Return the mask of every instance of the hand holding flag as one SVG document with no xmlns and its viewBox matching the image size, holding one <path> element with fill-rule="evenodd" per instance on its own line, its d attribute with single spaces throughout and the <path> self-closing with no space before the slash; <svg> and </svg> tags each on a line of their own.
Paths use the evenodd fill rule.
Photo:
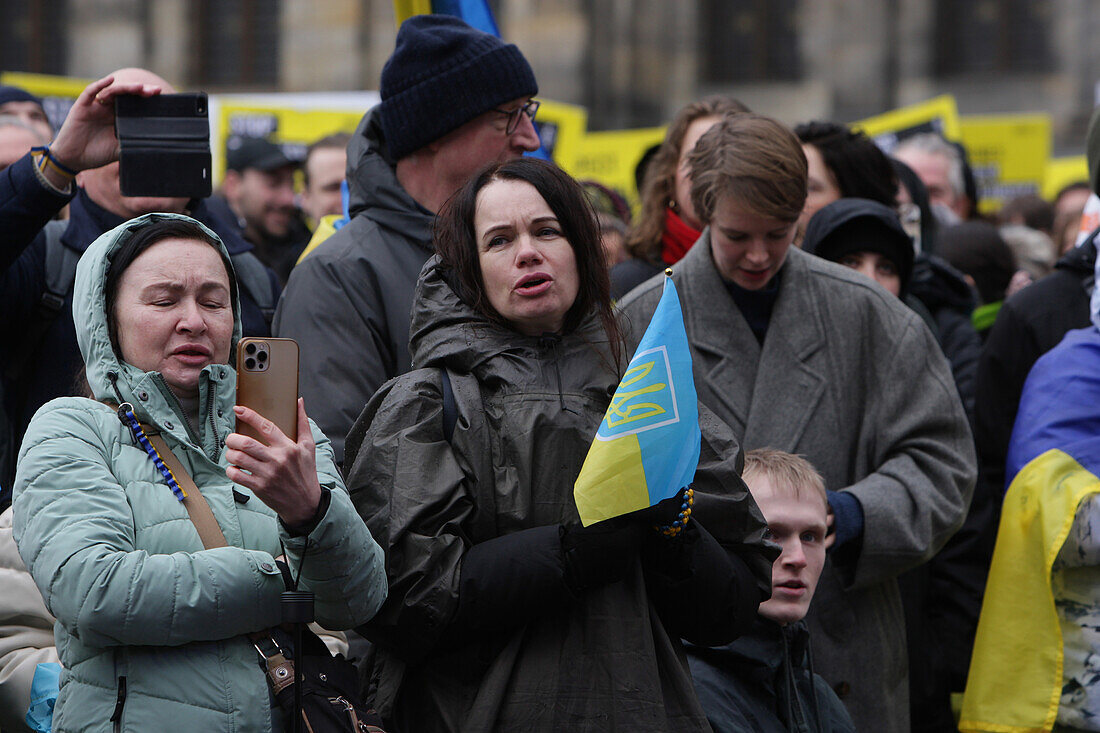
<svg viewBox="0 0 1100 733">
<path fill-rule="evenodd" d="M 581 521 L 584 526 L 654 505 L 689 486 L 697 469 L 701 442 L 697 398 L 692 375 L 691 358 L 679 300 L 671 277 L 666 277 L 661 299 L 601 423 L 574 487 L 574 495 Z"/>
</svg>

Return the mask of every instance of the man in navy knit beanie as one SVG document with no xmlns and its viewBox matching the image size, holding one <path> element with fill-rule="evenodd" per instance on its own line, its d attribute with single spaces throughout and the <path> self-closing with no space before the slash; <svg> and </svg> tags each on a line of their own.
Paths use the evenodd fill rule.
<svg viewBox="0 0 1100 733">
<path fill-rule="evenodd" d="M 300 389 L 312 418 L 331 439 L 338 463 L 343 461 L 344 438 L 367 401 L 384 382 L 410 369 L 409 326 L 414 290 L 421 268 L 431 254 L 431 226 L 440 207 L 471 175 L 489 163 L 513 159 L 540 146 L 534 123 L 537 87 L 532 69 L 517 47 L 471 27 L 455 17 L 435 14 L 410 17 L 399 29 L 394 52 L 384 66 L 380 81 L 381 103 L 366 114 L 348 146 L 347 167 L 351 221 L 309 253 L 293 269 L 272 326 L 277 336 L 295 338 L 300 343 Z"/>
</svg>

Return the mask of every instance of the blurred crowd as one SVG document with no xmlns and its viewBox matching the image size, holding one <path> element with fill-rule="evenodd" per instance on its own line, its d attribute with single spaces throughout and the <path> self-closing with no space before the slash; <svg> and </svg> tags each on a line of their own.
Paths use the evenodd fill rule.
<svg viewBox="0 0 1100 733">
<path fill-rule="evenodd" d="M 1092 498 L 1100 489 L 1100 407 L 1091 388 L 1100 365 L 1100 295 L 1095 294 L 1096 234 L 1080 225 L 1100 183 L 1100 120 L 1094 117 L 1085 144 L 1091 178 L 1066 185 L 1051 201 L 1030 193 L 985 216 L 964 146 L 929 132 L 904 138 L 888 155 L 864 134 L 834 120 L 808 120 L 790 128 L 726 95 L 686 104 L 636 169 L 640 206 L 598 181 L 579 181 L 531 155 L 540 149 L 536 75 L 518 48 L 443 15 L 406 20 L 380 79 L 381 100 L 354 132 L 318 138 L 298 161 L 266 138 L 231 137 L 220 187 L 207 199 L 129 197 L 121 194 L 113 99 L 173 93 L 171 84 L 145 69 L 121 69 L 87 87 L 56 131 L 35 95 L 0 86 L 0 580 L 0 730 L 27 730 L 37 664 L 61 663 L 53 730 L 135 730 L 171 715 L 184 730 L 282 730 L 249 635 L 279 624 L 276 598 L 294 571 L 318 598 L 318 619 L 359 668 L 361 696 L 385 730 L 951 731 L 1100 730 L 1100 647 Z M 670 277 L 679 294 L 699 398 L 702 447 L 694 482 L 669 501 L 587 527 L 580 524 L 571 491 L 593 437 Z M 298 435 L 245 439 L 235 425 L 264 419 L 234 406 L 232 347 L 240 337 L 294 338 L 300 350 Z M 148 455 L 181 454 L 224 535 L 216 548 L 197 535 Z M 142 448 L 141 430 L 165 439 L 168 449 Z"/>
</svg>

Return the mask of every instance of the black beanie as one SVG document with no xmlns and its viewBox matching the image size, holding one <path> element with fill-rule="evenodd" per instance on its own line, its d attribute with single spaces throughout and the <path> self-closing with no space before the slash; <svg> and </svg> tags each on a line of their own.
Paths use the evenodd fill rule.
<svg viewBox="0 0 1100 733">
<path fill-rule="evenodd" d="M 392 160 L 399 160 L 487 111 L 515 99 L 537 94 L 537 86 L 531 66 L 514 44 L 505 44 L 497 37 L 472 28 L 457 17 L 442 14 L 414 15 L 404 22 L 398 32 L 394 52 L 382 69 L 378 113 L 387 150 Z"/>
</svg>

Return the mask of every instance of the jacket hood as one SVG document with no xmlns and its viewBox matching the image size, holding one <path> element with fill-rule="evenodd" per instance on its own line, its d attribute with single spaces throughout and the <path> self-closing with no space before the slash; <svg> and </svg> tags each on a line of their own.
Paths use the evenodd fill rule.
<svg viewBox="0 0 1100 733">
<path fill-rule="evenodd" d="M 348 147 L 348 159 L 346 175 L 349 188 L 349 214 L 353 218 L 361 213 L 384 228 L 398 232 L 409 241 L 430 242 L 434 214 L 423 208 L 403 189 L 396 177 L 395 164 L 391 162 L 384 141 L 376 106 L 364 115 Z"/>
<path fill-rule="evenodd" d="M 868 199 L 842 198 L 818 210 L 808 223 L 802 245 L 805 251 L 836 263 L 845 254 L 862 251 L 877 252 L 889 258 L 898 267 L 902 293 L 906 292 L 913 270 L 914 252 L 912 240 L 903 229 L 896 212 L 883 204 Z"/>
<path fill-rule="evenodd" d="M 410 349 L 414 368 L 447 366 L 455 371 L 472 373 L 479 365 L 498 356 L 523 360 L 529 352 L 543 337 L 526 336 L 489 320 L 459 298 L 452 286 L 438 255 L 433 255 L 422 269 L 416 288 L 410 334 Z M 606 342 L 606 336 L 596 317 L 590 315 L 570 334 L 564 335 L 560 341 L 571 344 L 589 344 Z"/>
<path fill-rule="evenodd" d="M 202 224 L 182 215 L 160 213 L 145 215 L 125 222 L 98 237 L 87 249 L 78 262 L 74 288 L 73 303 L 74 322 L 84 325 L 76 329 L 78 345 L 86 367 L 86 377 L 96 400 L 118 401 L 108 374 L 118 375 L 117 385 L 124 399 L 133 402 L 136 412 L 142 412 L 141 404 L 131 398 L 142 391 L 141 385 L 148 383 L 156 373 L 142 371 L 124 362 L 116 355 L 109 336 L 105 294 L 106 276 L 112 257 L 137 229 L 151 222 L 166 219 L 177 219 L 194 223 L 215 240 L 223 257 L 228 258 L 228 253 L 219 236 Z M 234 313 L 233 348 L 241 336 L 241 318 L 238 292 Z M 227 377 L 225 368 L 218 370 L 219 381 Z M 217 365 L 209 365 L 203 371 L 208 372 Z"/>
</svg>

